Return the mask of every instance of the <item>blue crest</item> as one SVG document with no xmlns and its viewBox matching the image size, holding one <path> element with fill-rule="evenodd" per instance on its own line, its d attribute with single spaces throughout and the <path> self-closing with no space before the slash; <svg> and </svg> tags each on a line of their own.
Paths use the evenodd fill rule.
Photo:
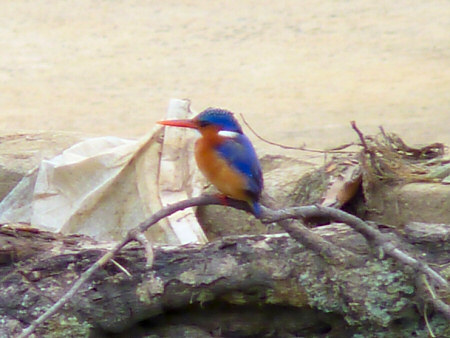
<svg viewBox="0 0 450 338">
<path fill-rule="evenodd" d="M 231 112 L 223 109 L 215 108 L 208 108 L 194 118 L 199 124 L 200 128 L 210 126 L 208 125 L 213 125 L 217 126 L 221 130 L 231 131 L 241 133 L 243 133 L 242 129 L 240 125 Z"/>
</svg>

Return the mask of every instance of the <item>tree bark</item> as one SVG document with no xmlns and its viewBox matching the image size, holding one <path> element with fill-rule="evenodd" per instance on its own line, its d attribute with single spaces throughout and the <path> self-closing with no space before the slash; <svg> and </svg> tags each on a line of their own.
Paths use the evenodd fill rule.
<svg viewBox="0 0 450 338">
<path fill-rule="evenodd" d="M 64 310 L 38 329 L 38 335 L 59 332 L 64 335 L 81 336 L 94 332 L 141 332 L 167 337 L 194 336 L 281 336 L 310 335 L 347 336 L 356 333 L 367 335 L 381 333 L 403 336 L 407 334 L 428 334 L 422 311 L 424 307 L 415 290 L 415 277 L 411 270 L 389 258 L 380 260 L 360 234 L 343 224 L 332 224 L 312 230 L 341 249 L 345 263 L 331 262 L 300 244 L 286 234 L 242 236 L 227 237 L 204 245 L 156 246 L 153 266 L 148 266 L 144 248 L 136 243 L 129 244 L 110 262 L 76 294 Z M 112 247 L 113 243 L 99 243 L 85 236 L 73 235 L 67 236 L 39 231 L 25 227 L 8 225 L 0 227 L 0 336 L 16 335 L 63 295 L 73 282 L 107 250 Z M 430 263 L 437 262 L 443 271 L 449 264 L 448 239 L 427 237 L 432 242 L 419 244 L 426 247 Z M 425 314 L 435 334 L 447 332 L 449 324 L 440 313 Z"/>
</svg>

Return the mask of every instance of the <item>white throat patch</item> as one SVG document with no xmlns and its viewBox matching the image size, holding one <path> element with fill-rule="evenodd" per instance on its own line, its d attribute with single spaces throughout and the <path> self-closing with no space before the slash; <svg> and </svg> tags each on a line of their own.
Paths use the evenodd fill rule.
<svg viewBox="0 0 450 338">
<path fill-rule="evenodd" d="M 239 136 L 240 134 L 240 133 L 232 131 L 230 131 L 222 130 L 218 132 L 218 135 L 223 136 L 221 137 L 235 138 Z"/>
</svg>

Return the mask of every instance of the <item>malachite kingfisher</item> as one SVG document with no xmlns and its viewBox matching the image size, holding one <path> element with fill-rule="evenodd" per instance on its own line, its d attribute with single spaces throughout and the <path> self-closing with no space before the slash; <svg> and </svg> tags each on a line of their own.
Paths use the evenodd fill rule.
<svg viewBox="0 0 450 338">
<path fill-rule="evenodd" d="M 243 133 L 241 126 L 230 111 L 216 108 L 208 108 L 193 118 L 185 120 L 164 120 L 157 123 L 167 126 L 183 127 L 197 129 L 202 136 L 195 142 L 195 159 L 200 170 L 203 174 L 220 192 L 229 197 L 247 202 L 253 210 L 253 214 L 258 218 L 261 214 L 261 207 L 259 202 L 263 186 L 263 177 L 260 163 L 253 146 L 249 139 Z"/>
</svg>

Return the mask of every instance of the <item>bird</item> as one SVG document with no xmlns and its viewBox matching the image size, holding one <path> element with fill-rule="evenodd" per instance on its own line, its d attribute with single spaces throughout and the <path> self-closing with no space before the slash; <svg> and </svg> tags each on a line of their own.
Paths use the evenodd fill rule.
<svg viewBox="0 0 450 338">
<path fill-rule="evenodd" d="M 176 120 L 163 120 L 156 123 L 167 126 L 190 128 L 198 130 L 202 136 L 196 141 L 194 153 L 197 165 L 204 176 L 225 196 L 248 203 L 255 217 L 261 217 L 261 209 L 260 200 L 263 187 L 263 176 L 261 166 L 254 148 L 250 140 L 243 132 L 242 128 L 232 112 L 218 108 L 207 108 L 192 119 Z"/>
</svg>

